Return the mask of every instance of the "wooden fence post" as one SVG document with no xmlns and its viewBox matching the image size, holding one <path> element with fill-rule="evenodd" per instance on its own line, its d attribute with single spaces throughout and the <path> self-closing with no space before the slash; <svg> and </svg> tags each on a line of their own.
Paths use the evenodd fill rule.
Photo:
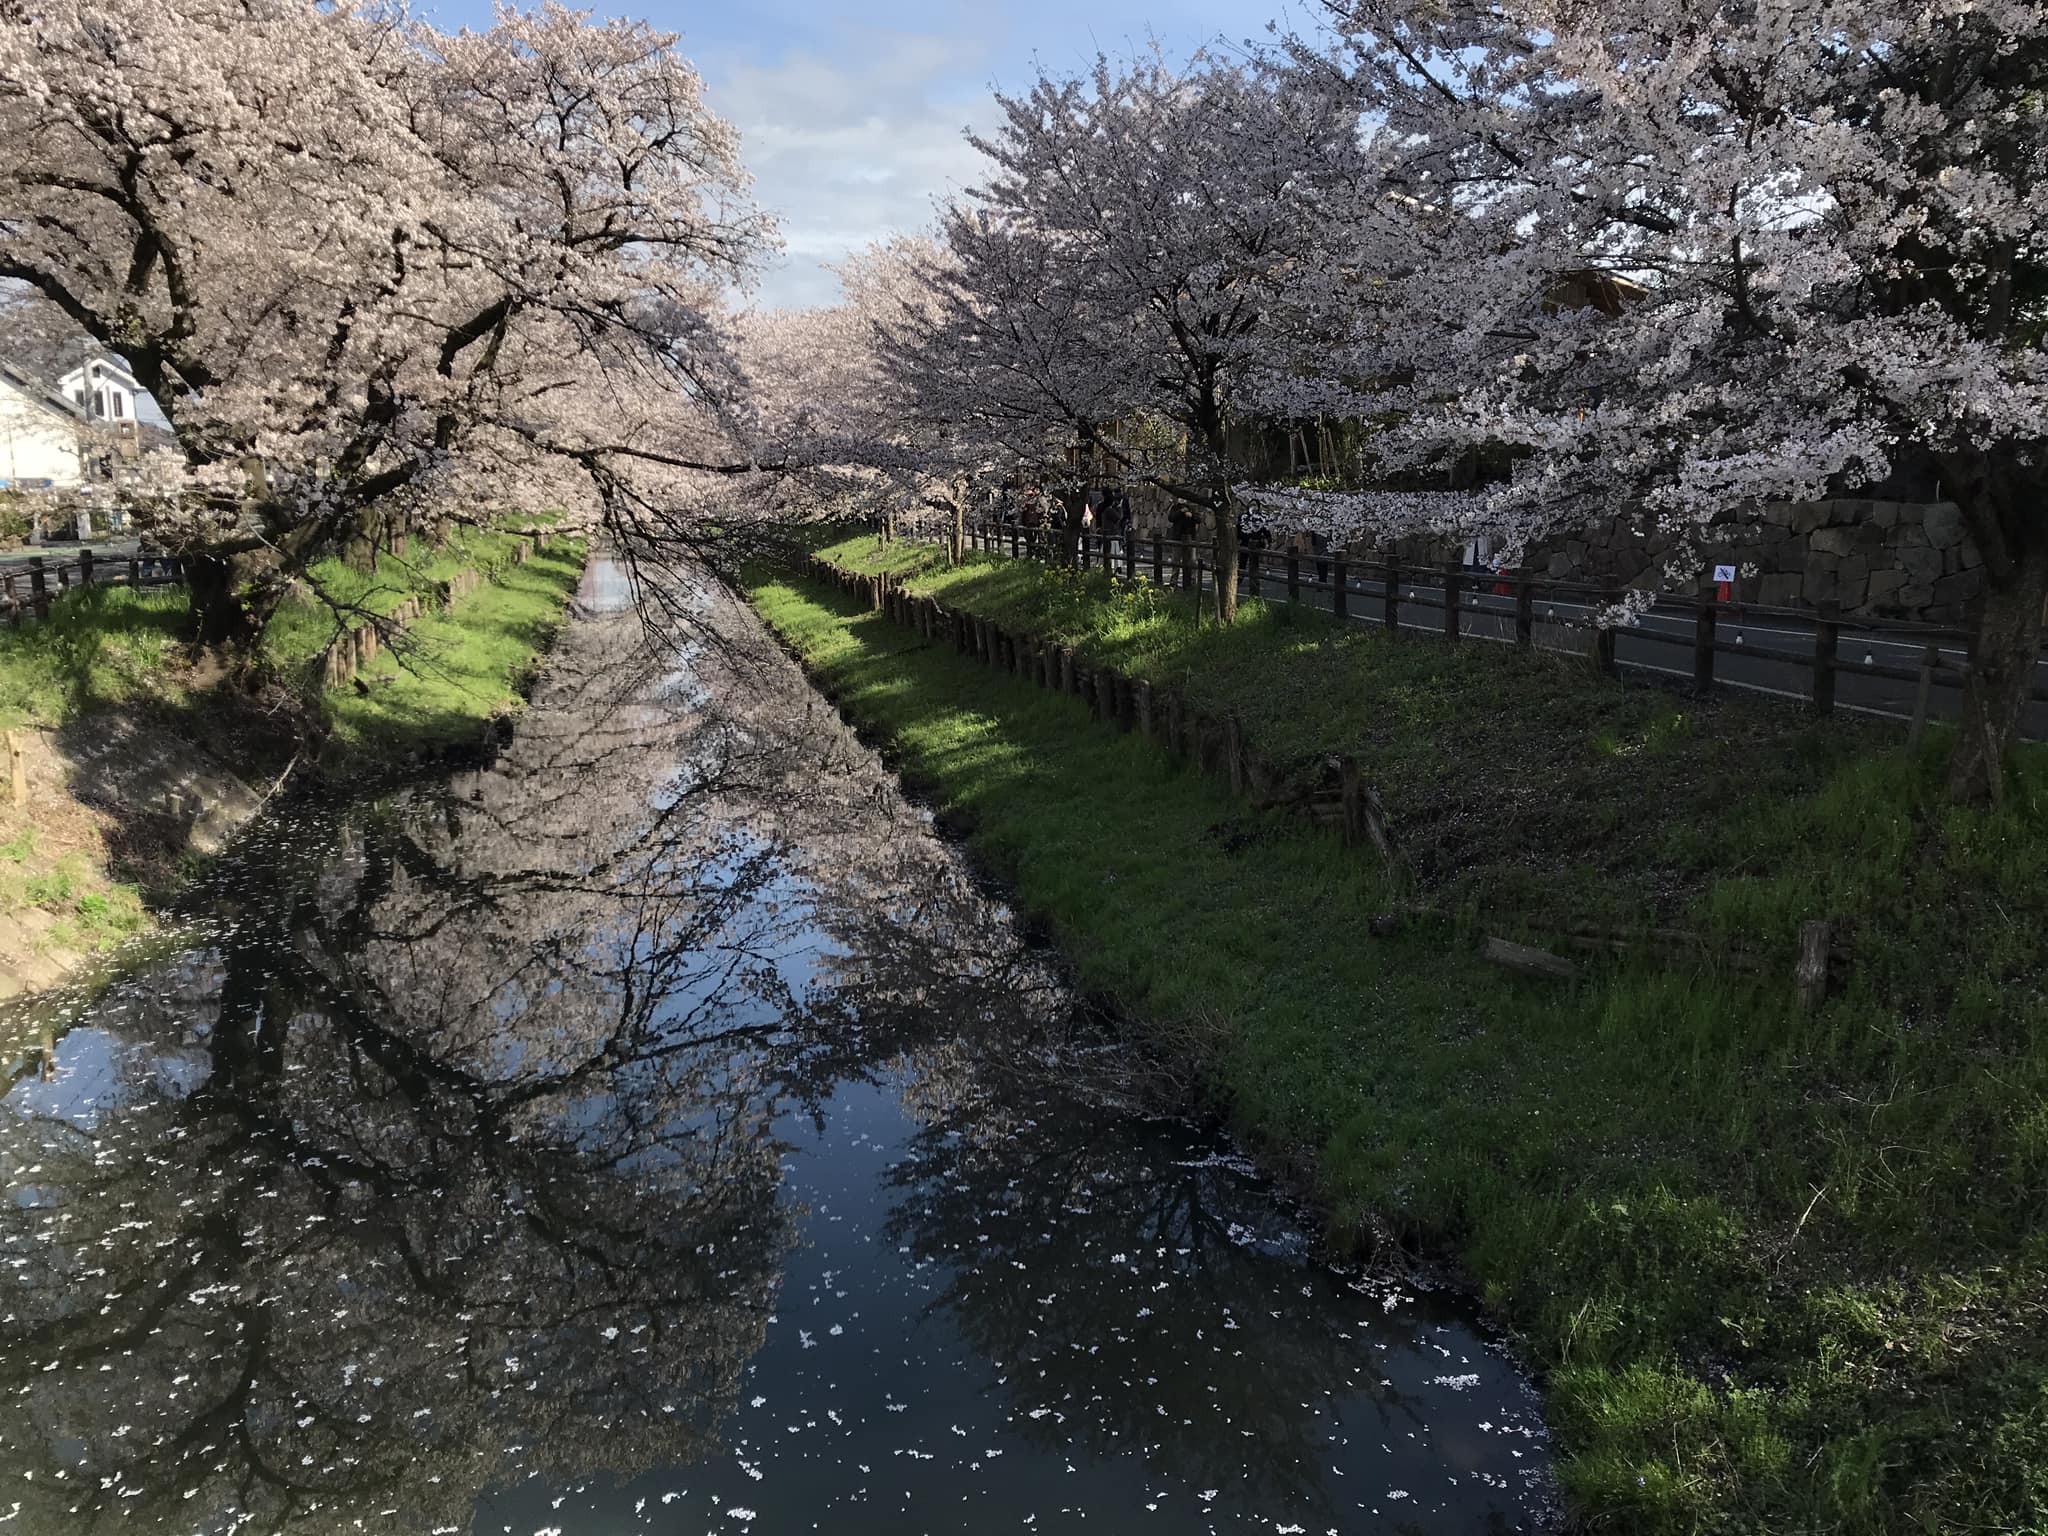
<svg viewBox="0 0 2048 1536">
<path fill-rule="evenodd" d="M 1813 689 L 1812 708 L 1816 714 L 1824 716 L 1831 714 L 1835 705 L 1839 627 L 1831 616 L 1816 621 L 1813 667 Z"/>
<path fill-rule="evenodd" d="M 1151 569 L 1151 580 L 1154 586 L 1163 586 L 1163 544 L 1161 539 L 1155 534 L 1150 541 Z"/>
<path fill-rule="evenodd" d="M 10 626 L 18 627 L 21 622 L 21 605 L 15 589 L 15 579 L 12 573 L 7 573 L 0 580 L 0 590 L 4 590 L 4 594 Z"/>
<path fill-rule="evenodd" d="M 1711 692 L 1714 680 L 1718 619 L 1715 586 L 1703 578 L 1695 615 L 1694 658 L 1694 688 L 1696 695 L 1704 697 Z"/>
<path fill-rule="evenodd" d="M 1144 738 L 1151 739 L 1156 735 L 1152 684 L 1145 680 L 1138 680 L 1133 684 L 1134 708 L 1137 730 Z"/>
<path fill-rule="evenodd" d="M 1456 562 L 1446 562 L 1443 574 L 1443 593 L 1442 626 L 1444 638 L 1453 643 L 1459 639 L 1461 618 L 1459 597 L 1462 584 L 1462 569 Z"/>
<path fill-rule="evenodd" d="M 1182 696 L 1176 691 L 1168 691 L 1165 703 L 1165 739 L 1164 744 L 1169 752 L 1177 757 L 1185 755 L 1185 730 L 1184 707 Z"/>
<path fill-rule="evenodd" d="M 1363 843 L 1365 817 L 1360 769 L 1355 757 L 1347 754 L 1340 759 L 1340 773 L 1342 816 L 1342 840 L 1347 847 L 1355 847 Z"/>
<path fill-rule="evenodd" d="M 1300 601 L 1300 569 L 1298 552 L 1291 549 L 1287 552 L 1286 565 L 1287 602 L 1297 605 Z"/>
<path fill-rule="evenodd" d="M 1391 550 L 1385 563 L 1384 580 L 1384 625 L 1389 632 L 1399 632 L 1399 592 L 1401 576 L 1398 555 Z"/>
<path fill-rule="evenodd" d="M 1615 676 L 1618 672 L 1616 652 L 1618 626 L 1603 623 L 1597 630 L 1595 647 L 1597 668 L 1600 673 L 1607 676 Z M 1609 589 L 1603 589 L 1601 600 L 1604 606 L 1612 608 L 1617 596 Z"/>
<path fill-rule="evenodd" d="M 46 620 L 49 612 L 49 597 L 44 556 L 34 556 L 30 560 L 31 599 L 36 617 L 40 620 Z"/>
<path fill-rule="evenodd" d="M 1515 639 L 1517 647 L 1525 650 L 1533 648 L 1533 629 L 1534 577 L 1526 568 L 1517 573 Z"/>
<path fill-rule="evenodd" d="M 1939 648 L 1930 644 L 1923 652 L 1913 713 L 1909 733 L 1909 746 L 1917 747 L 1921 739 L 1928 717 L 1935 674 L 1940 664 Z"/>
<path fill-rule="evenodd" d="M 94 584 L 94 568 L 95 560 L 94 553 L 89 547 L 80 550 L 80 586 L 88 588 Z"/>
<path fill-rule="evenodd" d="M 1225 716 L 1224 725 L 1224 744 L 1228 782 L 1233 793 L 1241 796 L 1247 793 L 1249 782 L 1248 765 L 1246 761 L 1241 724 L 1234 712 Z"/>
<path fill-rule="evenodd" d="M 128 583 L 131 589 L 139 588 L 141 584 L 141 563 L 139 557 L 131 557 L 128 562 Z"/>
<path fill-rule="evenodd" d="M 1340 620 L 1346 619 L 1348 611 L 1348 587 L 1347 564 L 1343 557 L 1339 556 L 1332 561 L 1333 583 L 1333 614 Z"/>
<path fill-rule="evenodd" d="M 1809 1013 L 1816 1011 L 1825 999 L 1828 985 L 1829 959 L 1832 941 L 1832 924 L 1825 920 L 1813 920 L 1802 924 L 1799 933 L 1799 953 L 1795 974 L 1798 1003 L 1801 1011 Z"/>
</svg>

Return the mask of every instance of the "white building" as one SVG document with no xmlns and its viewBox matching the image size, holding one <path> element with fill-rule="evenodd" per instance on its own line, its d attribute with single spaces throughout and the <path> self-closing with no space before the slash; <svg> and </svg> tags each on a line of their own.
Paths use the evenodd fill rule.
<svg viewBox="0 0 2048 1536">
<path fill-rule="evenodd" d="M 135 378 L 121 365 L 104 357 L 95 357 L 63 376 L 57 385 L 61 393 L 96 423 L 133 424 L 138 420 L 137 402 L 143 391 Z"/>
<path fill-rule="evenodd" d="M 85 480 L 86 463 L 82 433 L 89 423 L 81 406 L 4 362 L 0 362 L 0 488 L 27 489 L 75 489 Z"/>
</svg>

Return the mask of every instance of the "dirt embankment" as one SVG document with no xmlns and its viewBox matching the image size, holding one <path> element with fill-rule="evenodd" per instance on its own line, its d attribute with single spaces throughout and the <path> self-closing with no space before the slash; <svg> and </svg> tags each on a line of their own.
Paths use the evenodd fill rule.
<svg viewBox="0 0 2048 1536">
<path fill-rule="evenodd" d="M 0 781 L 0 999 L 52 986 L 102 951 L 151 926 L 147 898 L 172 890 L 193 858 L 211 854 L 260 807 L 268 782 L 252 785 L 193 737 L 191 719 L 128 711 L 103 711 L 53 730 L 25 728 L 6 733 L 23 769 L 19 799 L 11 770 Z"/>
</svg>

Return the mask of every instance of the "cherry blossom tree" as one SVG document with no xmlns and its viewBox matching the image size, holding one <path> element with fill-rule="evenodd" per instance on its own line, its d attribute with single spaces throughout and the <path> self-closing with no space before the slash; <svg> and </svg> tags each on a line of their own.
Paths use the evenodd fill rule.
<svg viewBox="0 0 2048 1536">
<path fill-rule="evenodd" d="M 738 377 L 717 312 L 729 285 L 744 281 L 773 232 L 748 201 L 736 134 L 705 107 L 700 80 L 667 36 L 638 23 L 599 23 L 551 4 L 451 36 L 382 8 L 237 0 L 59 0 L 0 14 L 0 276 L 25 284 L 94 339 L 124 355 L 172 422 L 190 479 L 164 537 L 191 557 L 202 636 L 219 640 L 250 635 L 292 578 L 340 539 L 434 517 L 554 504 L 654 536 L 696 477 L 749 475 L 754 463 L 730 445 Z"/>
<path fill-rule="evenodd" d="M 1206 514 L 1214 528 L 1220 616 L 1235 616 L 1237 502 L 1228 449 L 1243 387 L 1252 376 L 1301 366 L 1312 334 L 1292 290 L 1329 255 L 1336 195 L 1358 172 L 1357 114 L 1348 94 L 1313 77 L 1200 55 L 1182 70 L 1155 60 L 1120 71 L 1102 59 L 1085 79 L 1041 78 L 1022 96 L 999 96 L 1001 126 L 972 141 L 988 160 L 987 180 L 947 213 L 943 229 L 954 267 L 940 280 L 939 323 L 925 335 L 924 356 L 945 363 L 926 395 L 931 415 L 975 422 L 982 434 L 1027 460 L 1076 445 L 1129 480 L 1151 484 Z M 1119 426 L 1140 418 L 1171 423 L 1172 452 L 1142 452 Z M 950 402 L 929 398 L 959 388 Z"/>
<path fill-rule="evenodd" d="M 1385 468 L 1418 475 L 1484 443 L 1526 454 L 1513 481 L 1468 497 L 1364 498 L 1322 513 L 1386 527 L 1487 528 L 1515 545 L 1625 511 L 1648 509 L 1677 540 L 1678 560 L 1697 557 L 1707 522 L 1882 483 L 1957 502 L 1984 563 L 1963 729 L 1950 771 L 1954 796 L 1977 803 L 2000 796 L 2003 758 L 2033 678 L 2048 584 L 2048 524 L 2040 505 L 2048 407 L 2048 250 L 2042 235 L 2048 143 L 2039 85 L 2048 62 L 2048 14 L 2032 4 L 1797 0 L 1686 5 L 1664 0 L 1542 0 L 1407 7 L 1370 0 L 1342 10 L 1343 63 L 1297 43 L 1294 66 L 1311 79 L 1347 75 L 1373 133 L 1374 172 L 1350 211 L 1358 248 L 1383 258 L 1396 225 L 1414 257 L 1381 265 L 1321 378 L 1276 381 L 1276 397 L 1392 422 L 1373 445 Z M 1561 303 L 1562 288 L 1596 297 Z"/>
</svg>

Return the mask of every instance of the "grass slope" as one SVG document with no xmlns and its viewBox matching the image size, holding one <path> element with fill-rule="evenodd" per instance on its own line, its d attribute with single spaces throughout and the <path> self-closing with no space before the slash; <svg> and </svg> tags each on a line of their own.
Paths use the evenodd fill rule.
<svg viewBox="0 0 2048 1536">
<path fill-rule="evenodd" d="M 349 761 L 393 751 L 475 741 L 484 721 L 518 709 L 521 687 L 548 646 L 580 578 L 586 554 L 581 542 L 560 538 L 522 565 L 511 562 L 514 535 L 464 530 L 445 547 L 409 560 L 382 554 L 373 572 L 358 572 L 338 561 L 321 562 L 310 574 L 333 603 L 387 614 L 410 595 L 434 596 L 439 586 L 464 567 L 487 571 L 492 578 L 444 607 L 430 607 L 394 646 L 379 653 L 354 682 L 324 692 L 319 702 L 331 739 L 331 761 Z M 264 656 L 278 674 L 310 687 L 315 661 L 340 628 L 332 608 L 308 595 L 284 604 L 265 633 Z"/>
<path fill-rule="evenodd" d="M 581 575 L 584 547 L 564 538 L 522 565 L 512 563 L 513 534 L 466 530 L 411 560 L 382 555 L 373 571 L 360 572 L 335 559 L 318 563 L 309 574 L 336 606 L 362 614 L 388 614 L 411 594 L 431 596 L 465 567 L 489 571 L 493 579 L 415 622 L 397 650 L 380 653 L 363 675 L 363 685 L 318 691 L 315 661 L 341 626 L 333 608 L 305 592 L 284 602 L 265 631 L 257 660 L 270 677 L 298 694 L 327 728 L 330 767 L 351 765 L 407 750 L 476 741 L 486 720 L 518 709 L 522 685 L 547 647 Z M 230 743 L 216 754 L 246 775 L 268 776 L 283 766 L 291 749 L 256 701 L 211 685 L 226 674 L 219 666 L 196 668 L 184 641 L 189 601 L 182 588 L 97 587 L 68 593 L 52 603 L 48 621 L 0 629 L 0 728 L 63 729 L 107 709 L 146 711 L 153 728 L 191 740 Z M 43 984 L 59 958 L 105 950 L 149 924 L 148 907 L 184 878 L 181 834 L 166 845 L 146 834 L 159 823 L 146 814 L 109 814 L 67 797 L 20 811 L 0 803 L 0 994 L 25 981 Z"/>
<path fill-rule="evenodd" d="M 72 591 L 52 602 L 49 620 L 0 629 L 0 730 L 28 726 L 52 728 L 96 708 L 176 691 L 187 600 L 182 588 L 94 587 Z"/>
<path fill-rule="evenodd" d="M 2048 897 L 2048 761 L 2030 749 L 2009 807 L 1993 816 L 1953 812 L 1940 799 L 1940 742 L 1909 758 L 1856 727 L 1815 729 L 1768 705 L 1683 702 L 1548 659 L 1354 632 L 1280 610 L 1255 611 L 1230 632 L 1195 628 L 1183 606 L 1106 580 L 989 561 L 920 578 L 948 600 L 1185 689 L 1199 708 L 1237 710 L 1260 751 L 1307 774 L 1326 751 L 1356 750 L 1445 914 L 1382 940 L 1364 930 L 1392 898 L 1366 857 L 1241 805 L 1140 742 L 1093 725 L 1078 704 L 991 673 L 796 579 L 761 572 L 754 602 L 857 716 L 877 727 L 1071 953 L 1083 979 L 1190 1053 L 1247 1132 L 1313 1169 L 1341 1229 L 1380 1223 L 1456 1256 L 1547 1372 L 1568 1489 L 1589 1523 L 1622 1530 L 1888 1531 L 2038 1528 L 2048 1507 L 2048 1286 L 2041 1206 L 2048 1165 L 2048 1070 L 2040 976 Z M 1567 991 L 1520 982 L 1476 963 L 1481 926 L 1552 920 L 1561 911 L 1671 919 L 1763 949 L 1771 974 L 1614 962 Z M 1856 962 L 1817 1018 L 1792 1014 L 1789 943 L 1800 919 L 1821 914 L 1848 925 Z M 854 540 L 833 552 L 843 563 L 916 570 L 930 553 Z"/>
</svg>

